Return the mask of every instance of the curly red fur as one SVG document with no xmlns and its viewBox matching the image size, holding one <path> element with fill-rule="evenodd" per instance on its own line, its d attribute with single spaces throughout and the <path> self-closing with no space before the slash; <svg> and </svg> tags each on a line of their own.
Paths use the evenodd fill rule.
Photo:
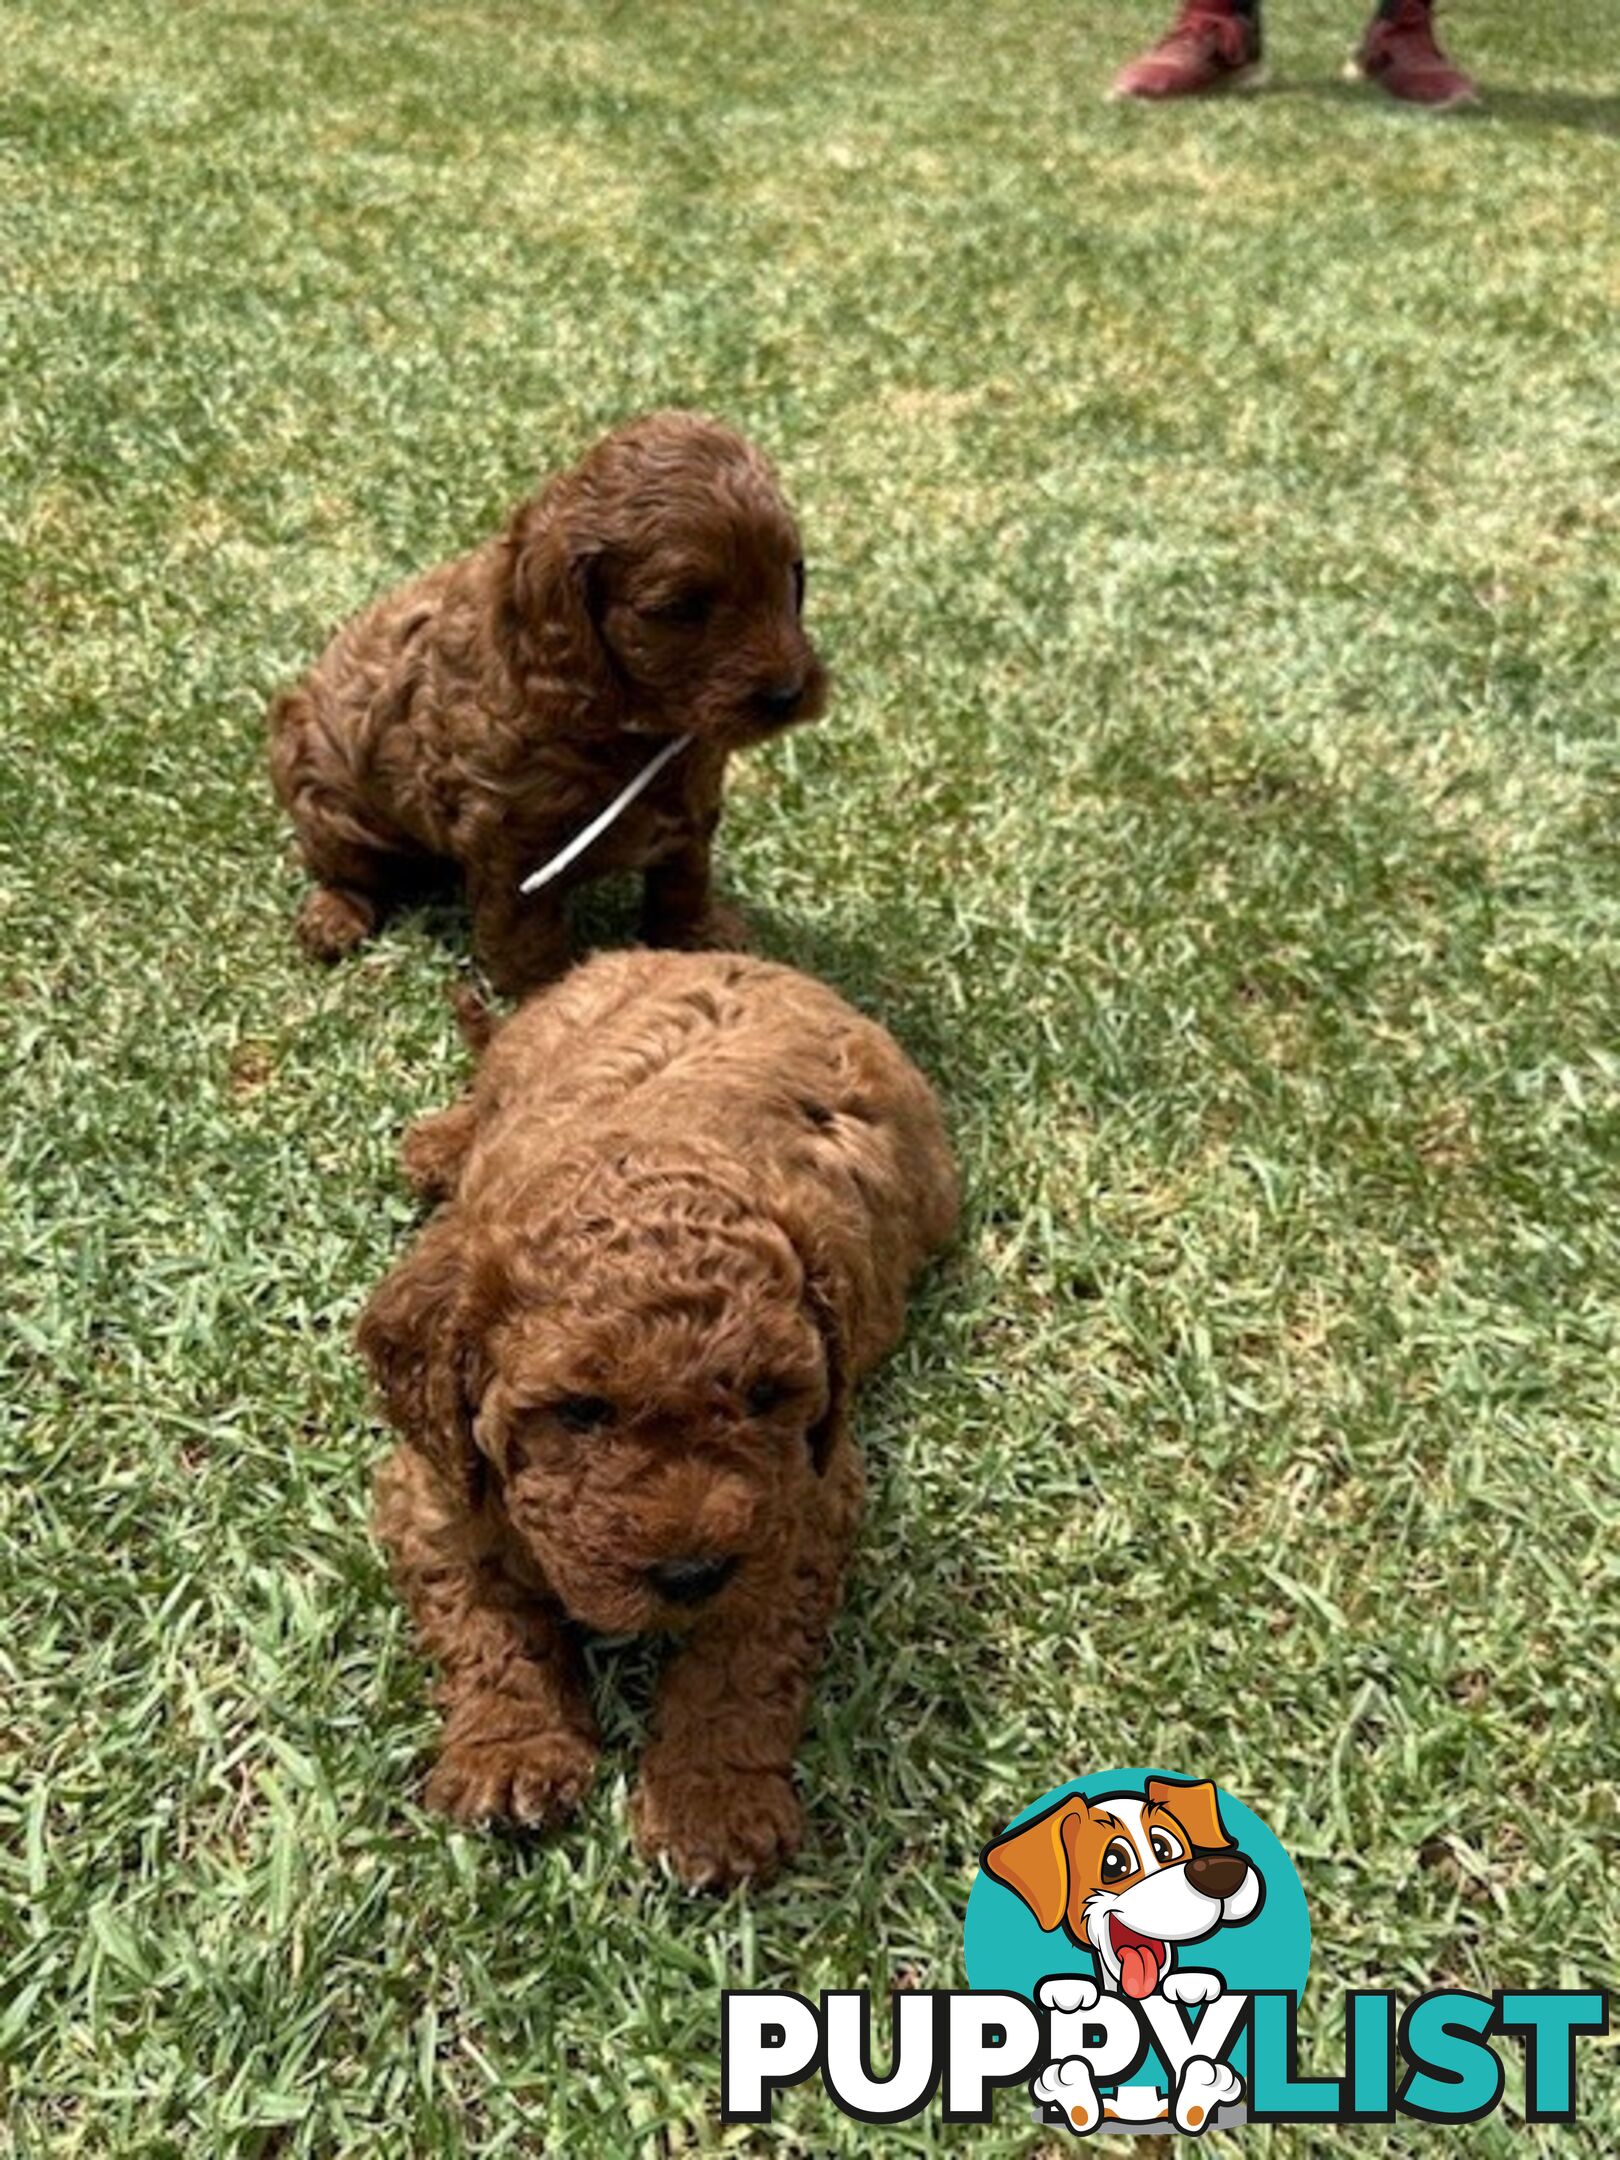
<svg viewBox="0 0 1620 2160">
<path fill-rule="evenodd" d="M 314 955 L 333 960 L 372 934 L 389 905 L 447 868 L 466 878 L 477 946 L 498 988 L 517 993 L 556 976 L 568 962 L 567 888 L 615 869 L 645 873 L 643 931 L 650 943 L 696 947 L 737 942 L 741 926 L 712 900 L 709 856 L 730 752 L 823 710 L 826 674 L 802 627 L 803 568 L 798 534 L 767 461 L 737 434 L 699 415 L 665 411 L 622 427 L 518 508 L 504 534 L 379 601 L 341 630 L 303 681 L 274 700 L 270 716 L 272 778 L 317 888 L 304 903 L 299 934 Z M 695 740 L 563 879 L 528 898 L 517 887 L 615 796 L 666 739 L 686 732 Z"/>
<path fill-rule="evenodd" d="M 634 1803 L 638 1840 L 698 1885 L 767 1872 L 798 1845 L 801 1819 L 792 1771 L 807 1700 L 861 1510 L 862 1473 L 847 1421 L 850 1390 L 900 1336 L 910 1280 L 955 1224 L 957 1179 L 934 1094 L 885 1031 L 806 976 L 738 955 L 603 955 L 526 1005 L 493 1036 L 468 1097 L 412 1129 L 406 1152 L 413 1181 L 445 1202 L 366 1307 L 358 1335 L 402 1443 L 379 1473 L 376 1524 L 427 1650 L 440 1664 L 445 1726 L 427 1798 L 458 1819 L 541 1823 L 572 1808 L 591 1779 L 598 1741 L 579 1663 L 579 1631 L 675 1633 Z M 701 1596 L 682 1601 L 697 1564 L 713 1571 Z"/>
</svg>

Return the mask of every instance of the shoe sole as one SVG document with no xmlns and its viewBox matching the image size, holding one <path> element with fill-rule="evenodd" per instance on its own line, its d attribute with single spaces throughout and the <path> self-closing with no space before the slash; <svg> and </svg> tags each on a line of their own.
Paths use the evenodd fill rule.
<svg viewBox="0 0 1620 2160">
<path fill-rule="evenodd" d="M 1399 97 L 1368 72 L 1353 52 L 1342 69 L 1343 79 L 1348 82 L 1369 84 L 1382 89 L 1394 102 L 1420 110 L 1439 113 L 1476 105 L 1481 101 L 1477 90 L 1462 91 L 1449 98 L 1431 101 Z"/>
<path fill-rule="evenodd" d="M 1269 77 L 1268 65 L 1263 61 L 1257 61 L 1251 65 L 1230 71 L 1198 90 L 1155 95 L 1111 88 L 1105 93 L 1105 102 L 1147 105 L 1175 103 L 1188 98 L 1205 98 L 1233 92 L 1243 93 L 1265 87 Z"/>
</svg>

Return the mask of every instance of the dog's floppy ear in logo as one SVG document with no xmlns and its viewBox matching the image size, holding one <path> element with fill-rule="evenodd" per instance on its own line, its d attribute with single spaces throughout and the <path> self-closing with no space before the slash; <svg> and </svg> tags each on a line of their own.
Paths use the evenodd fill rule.
<svg viewBox="0 0 1620 2160">
<path fill-rule="evenodd" d="M 1141 1791 L 1067 1796 L 1039 1816 L 992 1841 L 981 1855 L 984 1870 L 1023 1900 L 1045 1933 L 1061 1927 L 1072 1942 L 1093 1952 L 1103 1986 L 1139 1999 L 1153 1992 L 1176 1961 L 1176 1945 L 1201 1941 L 1222 1926 L 1243 1924 L 1259 1911 L 1265 1890 L 1259 1871 L 1225 1830 L 1214 1783 L 1150 1777 Z"/>
<path fill-rule="evenodd" d="M 1072 1796 L 986 1846 L 980 1860 L 986 1872 L 1014 1891 L 1031 1910 L 1043 1932 L 1050 1932 L 1066 1921 L 1069 1886 L 1069 1866 L 1065 1836 L 1066 1824 L 1087 1812 L 1087 1803 L 1081 1796 Z"/>
<path fill-rule="evenodd" d="M 1198 1851 L 1236 1850 L 1236 1844 L 1227 1831 L 1220 1815 L 1217 1788 L 1212 1781 L 1184 1782 L 1160 1778 L 1146 1780 L 1145 1795 L 1150 1807 L 1170 1809 L 1187 1829 Z"/>
</svg>

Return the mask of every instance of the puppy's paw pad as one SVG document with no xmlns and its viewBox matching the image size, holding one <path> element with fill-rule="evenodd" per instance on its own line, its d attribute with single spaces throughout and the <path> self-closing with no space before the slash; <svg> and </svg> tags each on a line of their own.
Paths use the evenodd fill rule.
<svg viewBox="0 0 1620 2160">
<path fill-rule="evenodd" d="M 1240 2099 L 1243 2089 L 1241 2080 L 1229 2064 L 1218 2064 L 1206 2057 L 1194 2056 L 1187 2061 L 1176 2088 L 1173 2116 L 1177 2130 L 1196 2135 L 1210 2126 L 1217 2108 Z"/>
<path fill-rule="evenodd" d="M 428 1808 L 467 1825 L 508 1824 L 523 1828 L 539 1828 L 560 1821 L 577 1809 L 594 1778 L 597 1751 L 571 1735 L 540 1735 L 526 1740 L 466 1741 L 452 1743 L 444 1749 L 427 1782 L 424 1798 Z"/>
<path fill-rule="evenodd" d="M 789 1778 L 771 1771 L 718 1775 L 689 1771 L 643 1773 L 631 1806 L 638 1849 L 648 1858 L 664 1856 L 683 1883 L 691 1889 L 721 1890 L 741 1880 L 765 1880 L 798 1850 L 803 1830 L 802 1808 Z"/>
<path fill-rule="evenodd" d="M 1058 2110 L 1068 2128 L 1081 2135 L 1095 2130 L 1103 2116 L 1089 2063 L 1082 2055 L 1047 2064 L 1030 2086 L 1031 2097 L 1039 2106 Z"/>
<path fill-rule="evenodd" d="M 1099 1989 L 1095 1982 L 1083 1975 L 1055 1975 L 1041 1982 L 1037 1998 L 1043 2007 L 1065 2013 L 1091 2010 L 1099 2001 Z"/>
</svg>

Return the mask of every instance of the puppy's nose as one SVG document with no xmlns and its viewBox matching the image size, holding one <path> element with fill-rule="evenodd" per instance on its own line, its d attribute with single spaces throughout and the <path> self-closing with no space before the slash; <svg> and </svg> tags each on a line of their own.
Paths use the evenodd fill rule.
<svg viewBox="0 0 1620 2160">
<path fill-rule="evenodd" d="M 739 1564 L 736 1555 L 722 1558 L 683 1558 L 664 1561 L 647 1570 L 648 1578 L 660 1596 L 670 1602 L 683 1605 L 699 1603 L 713 1596 L 730 1580 Z"/>
<path fill-rule="evenodd" d="M 759 703 L 767 718 L 778 721 L 786 721 L 794 715 L 802 701 L 805 689 L 805 677 L 801 675 L 794 678 L 784 679 L 763 689 L 759 694 Z"/>
<path fill-rule="evenodd" d="M 1235 1895 L 1248 1873 L 1249 1863 L 1243 1855 L 1235 1853 L 1198 1853 L 1187 1865 L 1187 1876 L 1193 1887 L 1209 1897 L 1223 1901 Z"/>
</svg>

